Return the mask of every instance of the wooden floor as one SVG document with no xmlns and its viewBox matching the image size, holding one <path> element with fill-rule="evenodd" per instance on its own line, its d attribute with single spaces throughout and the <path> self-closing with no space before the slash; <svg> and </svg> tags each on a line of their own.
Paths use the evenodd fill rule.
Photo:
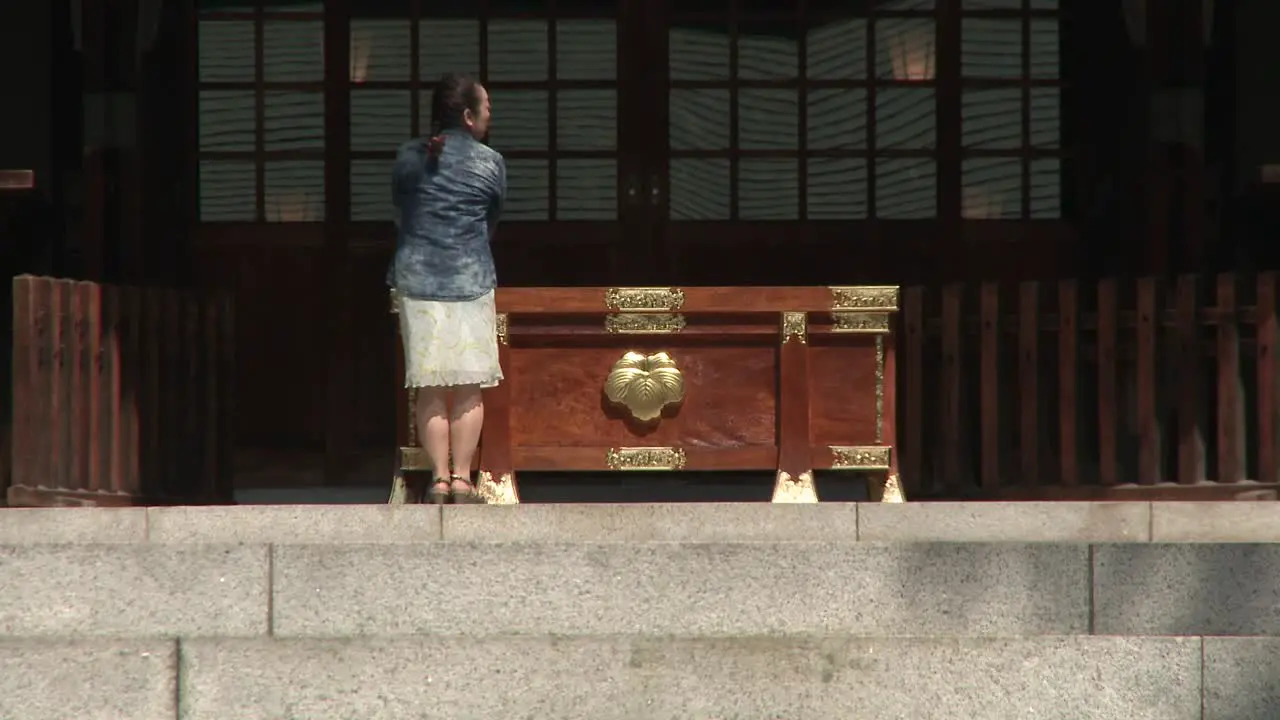
<svg viewBox="0 0 1280 720">
<path fill-rule="evenodd" d="M 697 502 L 769 502 L 775 479 L 773 473 L 645 473 L 624 474 L 564 473 L 520 473 L 519 489 L 523 503 Z M 323 452 L 243 450 L 237 453 L 235 482 L 237 501 L 251 504 L 283 502 L 386 502 L 392 476 L 393 454 L 366 452 L 349 462 L 338 483 L 326 485 Z M 817 474 L 821 497 L 833 501 L 866 501 L 866 483 L 846 473 Z"/>
</svg>

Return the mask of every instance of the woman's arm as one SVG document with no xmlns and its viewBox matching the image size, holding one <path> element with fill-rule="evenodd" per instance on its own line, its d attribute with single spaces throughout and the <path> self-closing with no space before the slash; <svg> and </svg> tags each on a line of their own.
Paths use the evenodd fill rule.
<svg viewBox="0 0 1280 720">
<path fill-rule="evenodd" d="M 397 247 L 398 249 L 403 209 L 420 181 L 426 167 L 427 155 L 425 146 L 419 141 L 410 141 L 400 146 L 392 171 L 392 201 L 395 211 L 393 219 L 397 229 Z M 392 288 L 395 284 L 395 254 L 393 253 L 386 275 L 386 284 Z"/>
<path fill-rule="evenodd" d="M 408 199 L 416 189 L 426 168 L 427 152 L 425 145 L 419 140 L 404 143 L 398 150 L 392 174 L 392 193 L 394 206 L 398 209 L 404 208 L 407 204 Z"/>
<path fill-rule="evenodd" d="M 504 207 L 507 188 L 506 166 L 503 157 L 498 154 L 494 168 L 490 191 L 490 203 L 487 215 L 488 228 L 490 237 L 494 234 L 497 225 L 499 221 Z"/>
</svg>

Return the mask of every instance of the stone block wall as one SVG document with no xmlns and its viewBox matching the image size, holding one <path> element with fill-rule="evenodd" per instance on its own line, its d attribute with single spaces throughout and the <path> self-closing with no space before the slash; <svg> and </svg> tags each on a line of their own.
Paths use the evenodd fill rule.
<svg viewBox="0 0 1280 720">
<path fill-rule="evenodd" d="M 1103 504 L 519 506 L 441 508 L 405 506 L 0 510 L 0 720 L 14 720 L 418 718 L 602 720 L 810 718 L 1272 720 L 1280 714 L 1280 507 L 1270 503 L 1186 504 Z"/>
</svg>

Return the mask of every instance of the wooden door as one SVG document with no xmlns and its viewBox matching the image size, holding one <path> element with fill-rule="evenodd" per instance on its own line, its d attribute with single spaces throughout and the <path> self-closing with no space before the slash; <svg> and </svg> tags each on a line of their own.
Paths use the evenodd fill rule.
<svg viewBox="0 0 1280 720">
<path fill-rule="evenodd" d="M 1056 272 L 1072 233 L 1061 220 L 1061 162 L 1057 0 L 672 0 L 650 3 L 647 14 L 653 117 L 648 144 L 648 178 L 657 199 L 650 222 L 665 283 L 722 285 L 848 284 L 955 278 L 973 274 L 988 278 L 1005 266 L 1032 276 Z"/>
<path fill-rule="evenodd" d="M 830 0 L 782 3 L 763 0 L 688 0 L 653 4 L 648 19 L 656 82 L 651 89 L 656 116 L 650 140 L 651 180 L 661 200 L 653 220 L 654 241 L 673 284 L 766 285 L 851 282 L 848 260 L 867 232 L 872 188 L 869 154 L 868 92 L 875 76 L 891 77 L 887 51 L 878 66 L 868 48 L 869 8 L 878 3 Z M 932 75 L 912 88 L 892 88 L 881 101 L 918 106 L 922 128 L 890 151 L 905 175 L 932 168 Z M 890 207 L 892 218 L 909 222 L 934 216 L 933 180 L 922 173 L 908 193 L 908 207 Z M 909 0 L 890 3 L 897 15 L 887 22 L 917 25 L 932 41 L 933 0 Z"/>
</svg>

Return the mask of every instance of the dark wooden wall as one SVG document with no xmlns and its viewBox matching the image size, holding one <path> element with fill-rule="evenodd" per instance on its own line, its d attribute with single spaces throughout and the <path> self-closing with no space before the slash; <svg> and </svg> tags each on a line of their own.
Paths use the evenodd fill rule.
<svg viewBox="0 0 1280 720">
<path fill-rule="evenodd" d="M 135 146 L 88 153 L 84 160 L 84 224 L 89 274 L 148 284 L 174 284 L 229 290 L 236 303 L 238 426 L 242 445 L 324 455 L 327 482 L 345 483 L 349 464 L 364 451 L 389 448 L 393 442 L 394 328 L 382 282 L 388 256 L 390 227 L 339 223 L 258 223 L 203 225 L 195 221 L 195 0 L 172 0 L 165 5 L 157 41 L 133 70 L 121 60 L 133 35 L 86 36 L 84 87 L 137 88 Z M 773 270 L 776 284 L 1013 280 L 1144 272 L 1163 273 L 1204 258 L 1205 216 L 1196 201 L 1209 185 L 1200 154 L 1154 139 L 1148 129 L 1144 94 L 1150 88 L 1198 77 L 1195 63 L 1173 58 L 1188 48 L 1185 29 L 1200 21 L 1197 3 L 1148 3 L 1148 46 L 1135 50 L 1118 9 L 1111 3 L 1075 2 L 1064 29 L 1064 70 L 1070 81 L 1064 108 L 1075 186 L 1065 222 L 933 222 L 869 229 L 867 244 L 840 246 L 826 241 L 830 226 L 797 224 L 774 255 L 717 244 L 712 236 L 694 261 L 709 269 L 690 281 L 758 283 L 762 270 Z M 527 285 L 553 284 L 575 276 L 590 283 L 589 273 L 568 272 L 549 281 L 518 270 L 535 249 L 498 250 L 508 278 Z M 95 12 L 129 18 L 132 0 L 83 0 L 87 19 Z M 335 203 L 349 202 L 346 168 L 328 173 L 326 191 Z M 326 64 L 347 67 L 346 36 L 327 44 Z M 347 118 L 332 107 L 325 109 L 328 132 L 343 133 Z M 94 61 L 111 56 L 110 72 L 102 76 Z M 348 0 L 329 0 L 346 13 Z"/>
</svg>

